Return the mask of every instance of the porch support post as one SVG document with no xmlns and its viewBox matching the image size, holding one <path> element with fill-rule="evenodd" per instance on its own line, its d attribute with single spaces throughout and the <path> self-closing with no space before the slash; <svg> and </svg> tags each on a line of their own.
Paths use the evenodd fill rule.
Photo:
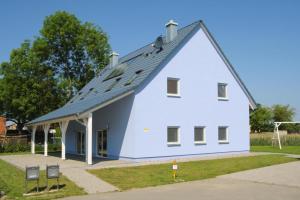
<svg viewBox="0 0 300 200">
<path fill-rule="evenodd" d="M 67 129 L 69 123 L 68 119 L 67 121 L 63 121 L 59 123 L 59 124 L 61 131 L 62 136 L 61 137 L 61 159 L 64 160 L 66 159 L 65 154 L 65 137 Z"/>
<path fill-rule="evenodd" d="M 48 134 L 50 126 L 50 124 L 45 124 L 44 126 L 43 124 L 44 136 L 44 156 L 48 156 Z"/>
<path fill-rule="evenodd" d="M 34 126 L 32 127 L 31 142 L 31 153 L 34 154 L 35 154 L 35 135 L 37 127 L 38 126 Z"/>
<path fill-rule="evenodd" d="M 92 113 L 89 113 L 88 118 L 85 120 L 84 120 L 86 124 L 86 160 L 87 164 L 91 165 L 92 163 L 92 122 L 93 118 Z"/>
</svg>

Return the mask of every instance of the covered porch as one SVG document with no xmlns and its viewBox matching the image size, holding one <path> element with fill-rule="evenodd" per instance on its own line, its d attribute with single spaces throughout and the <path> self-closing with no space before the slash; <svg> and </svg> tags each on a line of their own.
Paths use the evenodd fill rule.
<svg viewBox="0 0 300 200">
<path fill-rule="evenodd" d="M 74 104 L 71 103 L 36 119 L 28 123 L 27 126 L 31 131 L 31 153 L 35 155 L 36 137 L 37 129 L 44 133 L 44 156 L 48 157 L 48 133 L 51 125 L 56 125 L 61 130 L 61 152 L 60 156 L 61 160 L 66 160 L 67 155 L 74 154 L 80 155 L 88 165 L 94 164 L 94 159 L 98 160 L 99 157 L 104 157 L 112 159 L 118 159 L 122 157 L 132 157 L 131 147 L 132 145 L 127 141 L 132 141 L 132 126 L 130 126 L 130 119 L 134 97 L 131 92 L 129 92 L 106 101 L 102 103 L 96 104 L 99 100 L 94 98 Z"/>
<path fill-rule="evenodd" d="M 53 124 L 58 124 L 61 131 L 61 154 L 60 156 L 62 160 L 66 160 L 66 137 L 69 124 L 73 121 L 82 125 L 85 129 L 84 140 L 84 144 L 81 146 L 85 148 L 81 151 L 83 151 L 85 155 L 84 159 L 87 164 L 92 165 L 93 163 L 93 112 L 91 112 L 86 115 L 82 117 L 76 117 L 76 116 L 61 118 L 63 119 L 50 120 L 33 124 L 29 126 L 31 129 L 32 134 L 31 135 L 31 153 L 34 154 L 36 153 L 35 148 L 36 141 L 35 140 L 36 132 L 38 128 L 42 129 L 44 133 L 44 156 L 47 157 L 48 155 L 48 135 L 50 127 Z M 69 157 L 74 159 L 75 157 L 68 154 L 68 158 Z M 82 159 L 82 156 L 76 156 L 76 158 L 78 158 Z"/>
</svg>

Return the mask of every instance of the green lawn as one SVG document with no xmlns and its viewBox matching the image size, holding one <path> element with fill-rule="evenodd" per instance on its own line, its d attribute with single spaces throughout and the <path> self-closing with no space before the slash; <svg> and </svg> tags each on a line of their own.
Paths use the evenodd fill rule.
<svg viewBox="0 0 300 200">
<path fill-rule="evenodd" d="M 24 197 L 23 195 L 24 191 L 24 182 L 25 172 L 0 159 L 0 188 L 5 191 L 9 199 L 51 199 L 69 196 L 86 194 L 85 192 L 65 177 L 61 175 L 60 181 L 60 185 L 61 189 L 59 191 L 55 191 L 54 183 L 56 187 L 56 181 L 52 180 L 49 181 L 49 187 L 53 186 L 52 191 L 51 189 L 49 193 L 45 192 L 46 179 L 45 178 L 45 171 L 41 171 L 40 186 L 40 191 L 44 191 L 43 193 L 32 196 L 28 196 Z M 35 190 L 35 183 L 31 182 L 28 186 L 28 190 Z"/>
<path fill-rule="evenodd" d="M 179 166 L 177 181 L 190 181 L 211 178 L 222 175 L 239 171 L 251 169 L 283 163 L 294 161 L 297 159 L 285 157 L 282 155 L 263 155 L 259 156 L 240 157 L 210 160 L 206 160 L 187 162 L 178 163 L 178 168 Z M 142 166 L 121 168 L 112 168 L 93 170 L 89 170 L 89 172 L 110 183 L 122 190 L 126 190 L 134 188 L 140 188 L 174 183 L 175 182 L 172 177 L 171 163 L 163 164 Z"/>
<path fill-rule="evenodd" d="M 281 150 L 280 150 L 278 146 L 277 147 L 267 146 L 251 146 L 251 151 L 254 152 L 266 152 L 281 153 L 296 154 L 300 155 L 300 146 L 283 146 Z"/>
</svg>

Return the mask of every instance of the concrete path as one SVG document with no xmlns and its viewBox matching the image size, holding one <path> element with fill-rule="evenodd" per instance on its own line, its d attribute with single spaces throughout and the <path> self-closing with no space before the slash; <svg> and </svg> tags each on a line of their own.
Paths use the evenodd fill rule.
<svg viewBox="0 0 300 200">
<path fill-rule="evenodd" d="M 0 160 L 1 159 L 9 163 L 14 165 L 23 170 L 25 170 L 25 166 L 34 166 L 39 165 L 41 170 L 45 170 L 46 165 L 51 165 L 60 164 L 60 170 L 64 176 L 68 178 L 80 187 L 82 187 L 88 194 L 92 194 L 102 192 L 106 192 L 117 191 L 118 189 L 112 185 L 85 171 L 89 168 L 86 163 L 79 160 L 62 160 L 58 157 L 50 156 L 46 157 L 40 154 L 33 155 L 29 154 L 23 155 L 14 155 L 0 156 Z M 116 165 L 119 163 L 122 164 L 122 162 L 117 162 L 113 164 Z M 104 164 L 105 167 L 108 164 Z"/>
<path fill-rule="evenodd" d="M 294 162 L 262 168 L 235 173 L 222 176 L 212 179 L 167 185 L 163 186 L 138 189 L 122 192 L 107 193 L 92 195 L 81 196 L 65 198 L 67 200 L 103 200 L 115 199 L 122 200 L 150 200 L 154 199 L 169 200 L 183 200 L 181 199 L 197 200 L 202 199 L 215 200 L 219 199 L 226 200 L 265 200 L 269 199 L 276 200 L 298 200 L 300 196 L 300 161 Z"/>
<path fill-rule="evenodd" d="M 61 170 L 62 173 L 80 187 L 84 188 L 85 191 L 89 194 L 117 191 L 119 189 L 114 186 L 104 181 L 89 173 L 84 169 L 80 168 L 70 168 L 66 169 L 66 168 Z"/>
</svg>

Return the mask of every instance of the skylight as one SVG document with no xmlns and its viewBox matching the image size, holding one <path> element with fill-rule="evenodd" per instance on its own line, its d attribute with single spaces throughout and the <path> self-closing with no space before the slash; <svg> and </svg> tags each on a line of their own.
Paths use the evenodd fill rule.
<svg viewBox="0 0 300 200">
<path fill-rule="evenodd" d="M 80 99 L 81 100 L 82 100 L 91 93 L 94 89 L 95 88 L 90 88 L 89 91 L 84 94 Z"/>
<path fill-rule="evenodd" d="M 114 87 L 121 79 L 122 78 L 118 78 L 104 91 L 106 92 L 111 91 Z"/>
<path fill-rule="evenodd" d="M 113 71 L 102 81 L 106 81 L 108 80 L 122 75 L 127 67 L 127 64 L 125 63 L 123 63 L 113 69 Z"/>
<path fill-rule="evenodd" d="M 139 75 L 143 70 L 139 70 L 134 73 L 136 74 L 132 74 L 134 75 L 124 84 L 126 86 L 132 84 L 134 81 Z"/>
</svg>

